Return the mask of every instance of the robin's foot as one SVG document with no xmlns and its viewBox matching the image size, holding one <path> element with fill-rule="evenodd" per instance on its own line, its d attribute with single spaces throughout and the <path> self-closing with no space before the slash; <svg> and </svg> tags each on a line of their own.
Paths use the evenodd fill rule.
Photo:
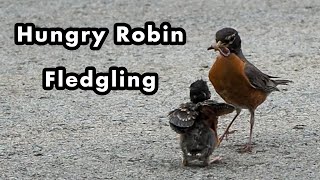
<svg viewBox="0 0 320 180">
<path fill-rule="evenodd" d="M 219 148 L 220 144 L 224 138 L 225 136 L 227 141 L 227 138 L 230 133 L 231 134 L 235 133 L 237 130 L 233 130 L 229 131 L 230 130 L 226 131 L 222 136 L 220 136 L 218 144 L 217 148 L 218 146 Z"/>
<path fill-rule="evenodd" d="M 228 135 L 231 134 L 235 133 L 237 130 L 230 130 L 232 131 L 227 131 L 225 137 L 226 140 L 228 140 Z"/>
<path fill-rule="evenodd" d="M 243 147 L 238 149 L 237 151 L 240 153 L 252 153 L 252 148 L 253 150 L 252 144 L 247 144 Z"/>
</svg>

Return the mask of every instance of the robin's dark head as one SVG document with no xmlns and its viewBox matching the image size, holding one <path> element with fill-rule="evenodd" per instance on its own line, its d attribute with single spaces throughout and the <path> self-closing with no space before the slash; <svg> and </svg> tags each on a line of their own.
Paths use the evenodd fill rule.
<svg viewBox="0 0 320 180">
<path fill-rule="evenodd" d="M 241 39 L 236 30 L 232 28 L 224 28 L 216 32 L 216 42 L 207 49 L 209 50 L 213 49 L 215 50 L 219 50 L 222 55 L 227 56 L 232 52 L 234 53 L 241 49 Z"/>
<path fill-rule="evenodd" d="M 198 80 L 194 82 L 190 85 L 190 100 L 194 103 L 202 102 L 202 101 L 210 99 L 211 95 L 211 94 L 207 85 L 206 81 L 202 80 Z"/>
</svg>

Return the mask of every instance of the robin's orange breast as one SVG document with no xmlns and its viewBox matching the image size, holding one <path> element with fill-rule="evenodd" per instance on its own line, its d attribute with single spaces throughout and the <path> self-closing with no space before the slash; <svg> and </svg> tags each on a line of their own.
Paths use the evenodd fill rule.
<svg viewBox="0 0 320 180">
<path fill-rule="evenodd" d="M 209 74 L 209 78 L 216 91 L 227 103 L 231 104 L 240 108 L 249 109 L 247 108 L 254 109 L 266 100 L 267 95 L 266 93 L 251 86 L 249 80 L 246 76 L 244 70 L 245 62 L 239 58 L 239 57 L 232 53 L 227 57 L 220 55 L 217 58 L 215 62 L 211 68 Z"/>
</svg>

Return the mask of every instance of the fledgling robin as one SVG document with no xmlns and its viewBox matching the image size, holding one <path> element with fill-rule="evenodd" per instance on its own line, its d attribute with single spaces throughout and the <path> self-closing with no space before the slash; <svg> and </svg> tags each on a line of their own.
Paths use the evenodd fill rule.
<svg viewBox="0 0 320 180">
<path fill-rule="evenodd" d="M 203 166 L 206 166 L 213 162 L 217 161 L 221 159 L 220 157 L 216 157 L 209 161 L 209 157 L 213 152 L 218 143 L 217 129 L 218 117 L 219 116 L 230 113 L 234 111 L 234 107 L 230 105 L 223 103 L 218 103 L 215 101 L 209 100 L 211 95 L 206 82 L 202 80 L 199 80 L 191 84 L 190 89 L 190 98 L 191 102 L 181 104 L 179 108 L 174 110 L 169 113 L 170 125 L 172 129 L 180 135 L 180 145 L 183 153 L 183 157 L 182 164 L 185 166 L 189 165 L 189 161 L 197 160 L 201 161 Z"/>
<path fill-rule="evenodd" d="M 279 77 L 270 76 L 262 72 L 247 60 L 244 56 L 241 49 L 241 40 L 237 31 L 232 28 L 224 28 L 216 32 L 216 42 L 207 49 L 209 50 L 214 49 L 215 51 L 219 51 L 217 58 L 210 70 L 209 74 L 209 78 L 216 91 L 226 102 L 236 107 L 236 114 L 224 133 L 219 139 L 220 143 L 228 133 L 231 126 L 240 113 L 242 109 L 248 109 L 250 113 L 250 134 L 248 142 L 243 149 L 239 150 L 242 152 L 251 152 L 252 148 L 252 134 L 255 118 L 255 111 L 258 106 L 265 101 L 269 94 L 274 91 L 279 91 L 276 85 L 285 85 L 293 81 L 285 80 L 274 80 Z"/>
</svg>

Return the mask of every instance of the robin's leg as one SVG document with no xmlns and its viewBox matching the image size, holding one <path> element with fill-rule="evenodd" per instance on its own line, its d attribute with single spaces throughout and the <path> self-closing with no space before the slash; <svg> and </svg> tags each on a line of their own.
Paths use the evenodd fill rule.
<svg viewBox="0 0 320 180">
<path fill-rule="evenodd" d="M 241 149 L 239 149 L 239 152 L 244 153 L 248 152 L 252 152 L 252 136 L 253 132 L 254 120 L 255 116 L 254 118 L 255 111 L 254 108 L 253 110 L 249 110 L 250 112 L 250 134 L 248 143 Z"/>
<path fill-rule="evenodd" d="M 230 123 L 225 131 L 219 139 L 219 143 L 218 147 L 222 141 L 227 134 L 229 133 L 230 135 L 229 130 L 229 129 L 235 120 L 238 116 L 240 114 L 241 110 L 242 109 L 238 108 L 236 110 L 236 114 L 232 121 Z"/>
</svg>

